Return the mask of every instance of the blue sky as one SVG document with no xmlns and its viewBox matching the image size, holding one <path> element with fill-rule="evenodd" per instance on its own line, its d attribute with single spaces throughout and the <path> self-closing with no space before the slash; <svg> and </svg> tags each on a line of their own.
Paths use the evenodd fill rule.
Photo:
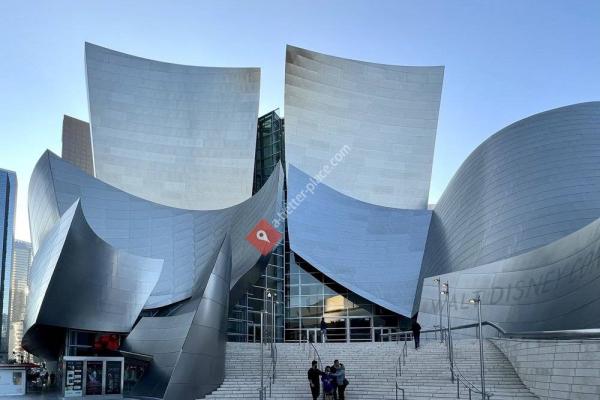
<svg viewBox="0 0 600 400">
<path fill-rule="evenodd" d="M 61 1 L 35 2 L 3 0 L 0 4 L 0 168 L 16 170 L 19 182 L 16 238 L 28 239 L 27 200 L 28 180 L 35 163 L 46 148 L 60 154 L 62 114 L 88 120 L 83 54 L 85 41 L 144 57 L 178 63 L 213 66 L 257 66 L 262 68 L 261 113 L 283 106 L 283 91 L 285 44 L 291 44 L 338 56 L 391 64 L 446 66 L 433 171 L 430 201 L 435 202 L 460 164 L 477 145 L 507 124 L 532 114 L 562 105 L 600 99 L 600 2 L 572 0 L 432 1 L 250 1 L 124 1 Z"/>
</svg>

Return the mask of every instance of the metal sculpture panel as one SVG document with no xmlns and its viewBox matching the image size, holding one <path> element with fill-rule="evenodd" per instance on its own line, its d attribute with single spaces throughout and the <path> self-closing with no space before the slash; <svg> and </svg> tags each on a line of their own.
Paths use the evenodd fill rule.
<svg viewBox="0 0 600 400">
<path fill-rule="evenodd" d="M 253 177 L 260 82 L 260 70 L 256 68 L 226 68 L 187 66 L 155 61 L 129 55 L 86 43 L 86 66 L 89 104 L 96 177 L 131 194 L 160 204 L 183 209 L 220 209 L 233 206 L 251 197 Z"/>
<path fill-rule="evenodd" d="M 373 205 L 345 196 L 322 183 L 292 211 L 288 213 L 288 225 L 290 246 L 293 251 L 330 278 L 363 297 L 390 310 L 406 316 L 411 315 L 431 214 L 429 210 L 404 210 Z M 290 164 L 288 168 L 288 204 L 310 184 L 311 178 Z"/>
<path fill-rule="evenodd" d="M 287 45 L 285 84 L 286 161 L 313 177 L 328 163 L 335 153 L 346 146 L 352 149 L 352 154 L 333 168 L 323 182 L 345 195 L 371 204 L 402 209 L 427 209 L 434 148 L 444 71 L 443 67 L 420 67 L 377 64 L 335 57 Z"/>
</svg>

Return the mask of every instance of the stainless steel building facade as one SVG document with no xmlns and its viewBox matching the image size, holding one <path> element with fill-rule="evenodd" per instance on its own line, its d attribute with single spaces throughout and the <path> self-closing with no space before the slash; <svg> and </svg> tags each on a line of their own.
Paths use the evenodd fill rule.
<svg viewBox="0 0 600 400">
<path fill-rule="evenodd" d="M 47 151 L 40 157 L 29 183 L 29 212 L 34 255 L 22 346 L 29 352 L 53 361 L 65 356 L 126 356 L 126 376 L 136 375 L 126 386 L 129 395 L 171 399 L 197 399 L 215 389 L 223 380 L 224 356 L 229 308 L 267 267 L 272 255 L 263 255 L 246 237 L 260 220 L 272 221 L 283 205 L 283 168 L 276 160 L 269 168 L 269 176 L 253 194 L 259 78 L 259 69 L 188 67 L 147 60 L 86 44 L 86 62 L 91 125 L 65 116 L 63 128 L 63 158 Z M 103 347 L 102 339 L 110 336 L 111 347 Z"/>
<path fill-rule="evenodd" d="M 449 282 L 451 290 L 450 301 L 454 324 L 475 322 L 475 308 L 465 303 L 480 294 L 485 318 L 510 331 L 598 328 L 597 307 L 600 298 L 598 288 L 597 226 L 600 215 L 600 179 L 597 162 L 600 156 L 600 101 L 572 105 L 543 112 L 513 123 L 492 136 L 473 151 L 454 176 L 434 210 L 421 272 L 422 294 L 420 305 L 416 304 L 420 319 L 428 326 L 435 325 L 439 310 L 436 277 Z"/>
<path fill-rule="evenodd" d="M 477 292 L 488 305 L 488 317 L 510 330 L 597 327 L 596 319 L 588 317 L 600 297 L 596 286 L 600 207 L 600 185 L 597 162 L 600 151 L 600 103 L 584 103 L 548 111 L 510 125 L 480 145 L 463 164 L 433 211 L 427 208 L 431 171 L 444 69 L 440 67 L 404 67 L 344 59 L 290 46 L 286 49 L 285 120 L 275 111 L 257 119 L 260 71 L 255 68 L 221 68 L 182 66 L 147 60 L 86 43 L 86 67 L 91 124 L 64 117 L 62 158 L 48 151 L 40 156 L 29 185 L 29 212 L 34 255 L 23 342 L 24 349 L 49 359 L 83 355 L 124 355 L 136 378 L 124 386 L 130 395 L 172 399 L 199 399 L 222 383 L 226 340 L 257 341 L 268 332 L 256 328 L 263 309 L 274 314 L 276 340 L 319 339 L 320 318 L 327 322 L 330 341 L 378 341 L 383 333 L 402 328 L 414 314 L 427 326 L 434 326 L 438 311 L 436 277 L 450 281 L 455 322 L 472 320 L 473 310 L 462 301 Z M 253 230 L 259 221 L 271 224 L 284 238 L 263 254 L 251 242 Z M 98 336 L 111 335 L 118 339 L 117 349 L 97 349 Z M 275 297 L 272 310 L 267 307 L 266 291 Z"/>
<path fill-rule="evenodd" d="M 230 207 L 248 199 L 252 193 L 260 78 L 260 70 L 256 68 L 222 68 L 187 66 L 148 60 L 86 43 L 86 73 L 96 177 L 133 195 L 161 204 L 178 208 L 203 210 Z"/>
<path fill-rule="evenodd" d="M 287 214 L 289 248 L 301 273 L 292 273 L 292 258 L 287 282 L 290 310 L 286 322 L 286 336 L 290 341 L 313 336 L 322 316 L 337 341 L 374 340 L 384 330 L 400 328 L 412 312 L 431 214 L 427 209 L 431 172 L 444 68 L 385 65 L 341 58 L 289 46 L 286 53 L 285 98 L 285 137 L 287 181 Z"/>
</svg>

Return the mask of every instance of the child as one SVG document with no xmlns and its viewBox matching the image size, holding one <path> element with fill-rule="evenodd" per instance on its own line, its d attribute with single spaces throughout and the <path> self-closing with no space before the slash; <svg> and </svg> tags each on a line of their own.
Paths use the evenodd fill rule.
<svg viewBox="0 0 600 400">
<path fill-rule="evenodd" d="M 335 378 L 331 373 L 331 367 L 327 366 L 324 374 L 321 378 L 323 385 L 324 400 L 331 400 L 335 397 L 333 397 L 334 386 L 334 382 L 333 382 Z"/>
</svg>

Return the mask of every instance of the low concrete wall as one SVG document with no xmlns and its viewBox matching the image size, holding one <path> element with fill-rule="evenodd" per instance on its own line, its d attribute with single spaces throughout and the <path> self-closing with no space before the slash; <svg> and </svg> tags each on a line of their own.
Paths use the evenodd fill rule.
<svg viewBox="0 0 600 400">
<path fill-rule="evenodd" d="M 490 339 L 494 344 L 507 356 L 524 384 L 535 394 L 544 400 L 557 399 L 598 400 L 600 396 L 600 340 L 543 340 L 521 339 Z"/>
</svg>

